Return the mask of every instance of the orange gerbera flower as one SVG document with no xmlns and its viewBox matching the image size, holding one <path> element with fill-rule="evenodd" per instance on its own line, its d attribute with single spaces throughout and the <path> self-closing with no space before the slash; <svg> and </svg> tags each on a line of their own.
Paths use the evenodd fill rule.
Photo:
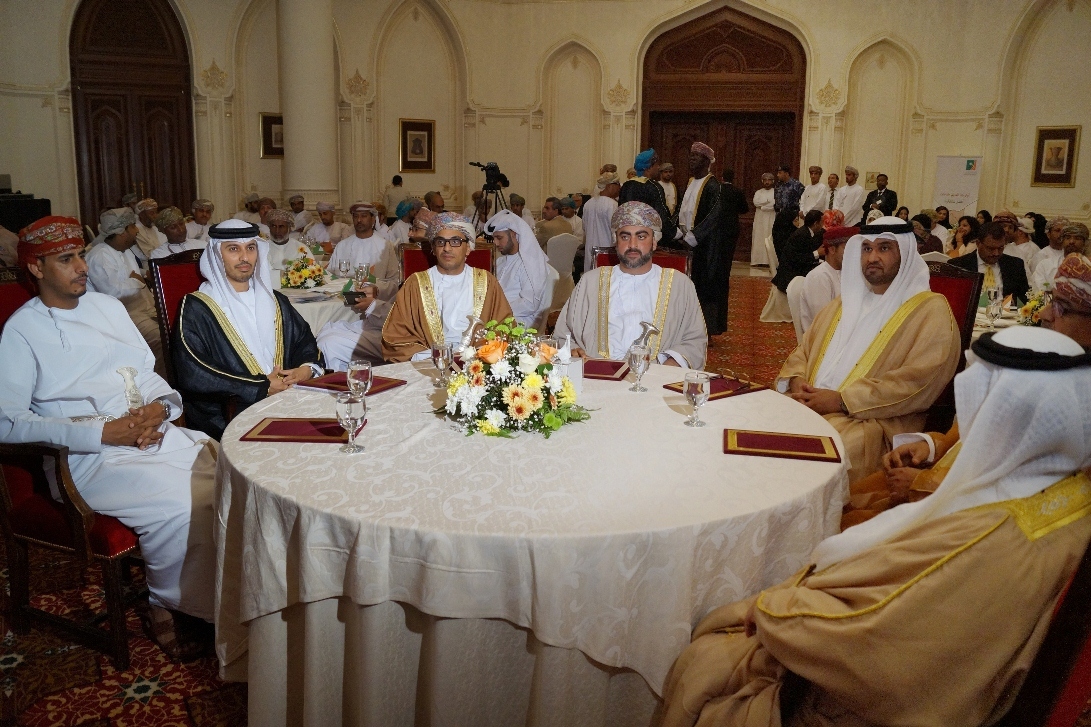
<svg viewBox="0 0 1091 727">
<path fill-rule="evenodd" d="M 525 399 L 527 403 L 531 408 L 532 411 L 536 411 L 541 408 L 544 402 L 544 398 L 540 390 L 534 389 L 525 391 Z"/>
<path fill-rule="evenodd" d="M 525 420 L 531 415 L 532 410 L 526 401 L 520 399 L 509 405 L 508 410 L 509 415 L 514 419 L 520 421 Z"/>
</svg>

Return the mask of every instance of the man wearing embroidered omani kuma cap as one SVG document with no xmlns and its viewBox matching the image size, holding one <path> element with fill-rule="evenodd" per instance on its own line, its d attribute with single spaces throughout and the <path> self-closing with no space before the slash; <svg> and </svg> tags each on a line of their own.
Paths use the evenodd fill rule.
<svg viewBox="0 0 1091 727">
<path fill-rule="evenodd" d="M 656 248 L 662 225 L 658 212 L 642 202 L 628 202 L 618 207 L 611 220 L 619 261 L 618 265 L 601 267 L 582 277 L 561 312 L 554 333 L 561 337 L 571 332 L 573 351 L 579 355 L 623 360 L 630 346 L 642 333 L 641 322 L 653 323 L 661 332 L 648 339 L 652 354 L 658 363 L 696 369 L 703 368 L 706 356 L 707 336 L 700 304 L 693 284 L 687 276 L 670 269 L 664 269 L 652 262 L 652 253 Z"/>
<path fill-rule="evenodd" d="M 186 222 L 181 210 L 175 207 L 167 207 L 160 211 L 156 216 L 154 221 L 157 229 L 165 235 L 166 239 L 165 243 L 151 252 L 151 259 L 159 259 L 189 250 L 204 249 L 207 245 L 207 241 L 203 239 L 193 239 L 188 237 Z"/>
<path fill-rule="evenodd" d="M 171 608 L 210 621 L 213 615 L 215 549 L 212 541 L 215 448 L 203 434 L 170 424 L 182 414 L 182 398 L 154 370 L 154 355 L 116 298 L 88 291 L 83 232 L 78 219 L 48 216 L 23 229 L 19 245 L 19 259 L 39 293 L 9 318 L 0 337 L 0 358 L 6 369 L 0 379 L 0 441 L 7 443 L 47 442 L 69 448 L 68 464 L 76 488 L 94 511 L 113 516 L 136 531 L 146 569 L 152 624 L 157 640 L 173 658 L 185 656 L 172 631 Z M 121 208 L 129 219 L 134 219 L 131 209 Z M 136 398 L 144 403 L 132 409 Z"/>
<path fill-rule="evenodd" d="M 821 542 L 797 575 L 746 600 L 717 608 L 703 618 L 667 679 L 663 725 L 769 725 L 987 725 L 996 723 L 1012 704 L 1044 638 L 1055 604 L 1091 541 L 1091 481 L 1083 471 L 1091 464 L 1091 357 L 1073 339 L 1048 329 L 1014 326 L 974 342 L 966 370 L 955 377 L 954 388 L 962 446 L 935 493 L 918 502 L 901 505 Z"/>
<path fill-rule="evenodd" d="M 306 226 L 303 232 L 304 236 L 308 236 L 319 243 L 328 243 L 334 247 L 343 239 L 353 234 L 353 228 L 346 224 L 334 218 L 335 208 L 333 204 L 325 202 L 317 202 L 316 207 L 319 217 L 318 221 L 313 221 Z"/>
<path fill-rule="evenodd" d="M 468 316 L 475 316 L 483 322 L 504 320 L 512 315 L 512 310 L 498 281 L 486 270 L 470 267 L 466 263 L 475 234 L 475 228 L 461 215 L 445 212 L 435 216 L 430 225 L 428 234 L 437 262 L 435 266 L 409 277 L 398 292 L 382 330 L 382 357 L 389 362 L 425 360 L 429 358 L 432 345 L 453 344 L 459 343 L 469 323 Z"/>
<path fill-rule="evenodd" d="M 894 434 L 921 430 L 926 412 L 950 380 L 957 367 L 961 342 L 958 328 L 945 297 L 929 291 L 929 269 L 917 252 L 912 227 L 898 218 L 885 217 L 866 227 L 847 242 L 841 274 L 841 295 L 822 310 L 779 372 L 776 388 L 824 416 L 840 433 L 847 451 L 850 483 L 877 470 Z"/>
<path fill-rule="evenodd" d="M 228 394 L 240 397 L 240 410 L 269 395 L 316 376 L 323 372 L 315 339 L 308 325 L 283 295 L 272 289 L 268 253 L 268 242 L 259 237 L 257 226 L 233 218 L 210 229 L 210 242 L 199 263 L 204 280 L 198 292 L 184 296 L 172 337 L 172 355 L 178 387 L 185 399 L 187 423 L 219 440 L 227 423 L 221 403 Z"/>
</svg>

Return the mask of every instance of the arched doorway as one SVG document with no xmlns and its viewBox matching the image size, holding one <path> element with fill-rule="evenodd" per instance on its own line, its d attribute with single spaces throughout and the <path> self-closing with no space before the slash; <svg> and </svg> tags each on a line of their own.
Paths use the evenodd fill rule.
<svg viewBox="0 0 1091 727">
<path fill-rule="evenodd" d="M 101 209 L 117 206 L 128 191 L 153 197 L 162 205 L 174 205 L 187 210 L 196 191 L 192 117 L 190 63 L 182 26 L 166 0 L 83 0 L 77 11 L 70 37 L 72 93 L 81 219 L 95 227 Z"/>
<path fill-rule="evenodd" d="M 674 164 L 680 195 L 688 178 L 688 150 L 693 141 L 700 140 L 715 148 L 717 160 L 712 172 L 719 174 L 726 168 L 734 169 L 736 186 L 750 199 L 760 184 L 761 173 L 773 171 L 781 163 L 791 164 L 798 179 L 805 95 L 806 61 L 801 43 L 790 33 L 727 6 L 668 31 L 653 41 L 645 55 L 642 94 L 642 145 L 655 147 L 661 158 Z M 752 213 L 742 217 L 736 259 L 749 260 Z"/>
</svg>

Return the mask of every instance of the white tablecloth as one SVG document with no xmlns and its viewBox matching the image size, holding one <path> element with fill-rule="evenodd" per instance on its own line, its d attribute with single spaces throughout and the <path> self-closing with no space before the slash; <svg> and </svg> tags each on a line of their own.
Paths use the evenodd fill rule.
<svg viewBox="0 0 1091 727">
<path fill-rule="evenodd" d="M 342 456 L 334 445 L 246 443 L 238 438 L 266 416 L 334 416 L 333 399 L 327 394 L 289 389 L 238 415 L 222 439 L 218 533 L 218 649 L 226 678 L 249 678 L 252 723 L 299 723 L 412 724 L 425 711 L 445 723 L 513 724 L 511 713 L 489 713 L 498 698 L 524 722 L 557 721 L 561 703 L 583 693 L 604 714 L 633 713 L 632 723 L 646 723 L 674 659 L 688 642 L 692 628 L 708 611 L 781 581 L 802 567 L 816 543 L 836 531 L 847 490 L 846 465 L 722 454 L 723 427 L 830 435 L 843 444 L 824 418 L 769 390 L 709 403 L 701 414 L 710 426 L 695 430 L 682 425 L 689 408 L 683 397 L 660 387 L 682 377 L 677 368 L 654 366 L 645 377 L 648 393 L 630 393 L 625 382 L 585 381 L 581 403 L 595 410 L 589 422 L 566 426 L 549 440 L 526 433 L 513 440 L 462 435 L 430 411 L 441 402 L 428 364 L 401 364 L 378 369 L 380 374 L 409 379 L 409 385 L 370 397 L 369 423 L 359 438 L 367 454 Z M 590 725 L 587 714 L 577 714 L 569 723 Z"/>
<path fill-rule="evenodd" d="M 338 280 L 309 291 L 299 291 L 281 288 L 280 292 L 285 295 L 307 323 L 316 337 L 326 323 L 333 321 L 348 321 L 359 320 L 359 315 L 349 307 L 345 305 L 344 299 L 339 296 L 330 297 L 325 300 L 313 302 L 299 302 L 294 298 L 316 291 L 332 294 L 339 292 L 344 284 L 344 280 Z"/>
</svg>

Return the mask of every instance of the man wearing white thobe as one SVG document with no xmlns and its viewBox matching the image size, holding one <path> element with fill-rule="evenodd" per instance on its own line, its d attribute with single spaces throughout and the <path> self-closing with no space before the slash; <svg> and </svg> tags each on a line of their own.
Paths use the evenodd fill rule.
<svg viewBox="0 0 1091 727">
<path fill-rule="evenodd" d="M 620 180 L 616 172 L 606 172 L 600 176 L 596 184 L 598 194 L 585 202 L 583 208 L 583 227 L 585 235 L 584 254 L 584 273 L 594 268 L 596 251 L 614 247 L 614 235 L 610 225 L 611 219 L 618 206 L 617 199 L 621 188 Z"/>
<path fill-rule="evenodd" d="M 404 199 L 398 205 L 395 211 L 396 219 L 389 229 L 388 239 L 395 245 L 404 245 L 409 243 L 415 217 L 423 205 L 420 199 Z"/>
<path fill-rule="evenodd" d="M 312 221 L 312 216 L 305 208 L 305 200 L 303 195 L 299 194 L 294 194 L 287 199 L 293 216 L 292 231 L 301 233 L 306 226 Z"/>
<path fill-rule="evenodd" d="M 204 199 L 194 200 L 192 207 L 192 219 L 186 222 L 187 238 L 203 240 L 206 244 L 208 241 L 208 229 L 211 225 L 211 220 L 214 210 L 214 205 L 210 200 Z"/>
<path fill-rule="evenodd" d="M 518 215 L 528 223 L 533 230 L 536 222 L 531 212 L 526 207 L 525 198 L 520 195 L 512 193 L 509 197 L 509 207 L 511 211 Z"/>
<path fill-rule="evenodd" d="M 86 256 L 88 290 L 108 295 L 117 299 L 123 304 L 130 318 L 153 352 L 158 363 L 163 363 L 162 346 L 157 316 L 152 298 L 140 270 L 136 254 L 137 221 L 131 210 L 124 207 L 102 212 L 100 217 L 99 234 Z"/>
<path fill-rule="evenodd" d="M 773 224 L 776 216 L 774 185 L 775 179 L 773 173 L 764 173 L 761 179 L 763 187 L 756 191 L 753 198 L 753 204 L 755 209 L 752 232 L 751 255 L 751 265 L 768 267 L 770 263 L 767 252 L 766 239 L 771 237 Z"/>
<path fill-rule="evenodd" d="M 629 348 L 643 333 L 642 322 L 654 323 L 661 331 L 648 340 L 654 362 L 686 368 L 701 369 L 706 361 L 707 336 L 703 314 L 693 283 L 688 277 L 652 263 L 652 254 L 662 233 L 662 222 L 656 210 L 645 203 L 632 201 L 619 206 L 612 219 L 619 259 L 619 265 L 597 269 L 597 274 L 584 275 L 559 315 L 555 333 L 559 338 L 571 333 L 574 354 L 606 357 L 613 360 L 625 360 Z M 605 331 L 599 327 L 605 320 Z"/>
<path fill-rule="evenodd" d="M 187 229 L 185 220 L 180 210 L 175 207 L 168 207 L 159 212 L 155 218 L 155 224 L 158 230 L 164 234 L 166 238 L 165 243 L 152 251 L 150 258 L 157 259 L 194 249 L 204 249 L 207 245 L 207 240 L 201 239 L 192 239 L 187 237 Z"/>
<path fill-rule="evenodd" d="M 519 216 L 508 210 L 502 210 L 488 220 L 484 232 L 491 236 L 500 255 L 496 262 L 496 276 L 518 323 L 544 331 L 545 318 L 552 303 L 552 286 L 548 285 L 551 277 L 556 280 L 557 274 L 550 266 L 544 252 L 538 244 L 532 228 Z"/>
<path fill-rule="evenodd" d="M 333 246 L 352 234 L 352 228 L 346 224 L 334 219 L 334 205 L 326 202 L 319 202 L 316 206 L 320 220 L 311 222 L 304 230 L 304 236 L 308 236 L 318 243 L 329 243 Z"/>
<path fill-rule="evenodd" d="M 660 175 L 659 184 L 663 188 L 668 211 L 672 214 L 676 213 L 678 209 L 678 193 L 676 184 L 673 182 L 674 170 L 673 164 L 669 163 L 663 163 L 660 167 Z"/>
<path fill-rule="evenodd" d="M 268 255 L 269 266 L 273 272 L 271 283 L 274 287 L 278 286 L 280 281 L 280 271 L 284 270 L 290 263 L 301 258 L 306 258 L 312 262 L 314 261 L 313 254 L 302 241 L 298 232 L 292 231 L 292 227 L 295 223 L 295 216 L 287 210 L 274 209 L 267 213 L 266 218 L 270 232 L 269 236 Z"/>
<path fill-rule="evenodd" d="M 799 217 L 805 217 L 807 212 L 811 210 L 825 211 L 829 208 L 828 197 L 829 187 L 821 181 L 822 170 L 821 166 L 810 166 L 809 171 L 811 183 L 806 186 L 800 200 Z"/>
<path fill-rule="evenodd" d="M 136 206 L 137 212 L 137 236 L 135 241 L 137 249 L 134 253 L 142 268 L 146 267 L 146 261 L 150 258 L 153 251 L 162 245 L 166 243 L 166 236 L 154 226 L 154 220 L 159 208 L 158 203 L 153 199 L 147 198 L 138 202 Z"/>
<path fill-rule="evenodd" d="M 866 196 L 865 190 L 857 182 L 859 172 L 854 166 L 845 166 L 846 185 L 837 189 L 835 196 L 833 208 L 841 211 L 845 217 L 843 224 L 847 226 L 857 226 L 863 216 L 863 203 Z"/>
<path fill-rule="evenodd" d="M 841 289 L 841 269 L 847 240 L 859 232 L 859 228 L 836 227 L 827 229 L 824 233 L 822 247 L 826 251 L 824 261 L 805 276 L 800 298 L 801 330 L 805 333 L 819 311 L 840 295 Z"/>
<path fill-rule="evenodd" d="M 1045 230 L 1049 244 L 1031 257 L 1030 264 L 1032 275 L 1030 281 L 1032 290 L 1040 291 L 1051 287 L 1051 282 L 1061 262 L 1065 256 L 1063 249 L 1063 229 L 1071 223 L 1064 217 L 1057 217 L 1048 221 Z M 1042 265 L 1046 265 L 1040 272 L 1039 268 Z"/>
<path fill-rule="evenodd" d="M 353 269 L 361 265 L 371 266 L 370 282 L 357 292 L 364 293 L 353 307 L 361 318 L 355 321 L 334 321 L 324 325 L 317 336 L 318 345 L 327 366 L 336 371 L 345 370 L 352 359 L 363 358 L 377 364 L 383 363 L 381 340 L 382 327 L 401 282 L 400 270 L 394 246 L 390 241 L 374 232 L 374 206 L 360 201 L 350 207 L 356 234 L 342 240 L 331 255 L 329 270 L 336 272 L 342 259 L 349 261 Z"/>
<path fill-rule="evenodd" d="M 210 621 L 213 615 L 215 552 L 212 533 L 216 446 L 201 434 L 169 423 L 182 414 L 182 398 L 153 370 L 154 356 L 116 299 L 86 290 L 87 268 L 81 252 L 84 242 L 78 220 L 50 216 L 26 229 L 20 243 L 20 261 L 38 286 L 39 294 L 11 315 L 0 338 L 0 357 L 8 369 L 0 381 L 0 441 L 12 443 L 45 441 L 70 448 L 68 462 L 76 488 L 94 511 L 115 517 L 138 533 L 154 622 L 171 621 L 170 608 Z M 132 392 L 122 370 L 132 368 Z M 135 409 L 129 394 L 144 402 Z"/>
<path fill-rule="evenodd" d="M 259 210 L 261 197 L 255 193 L 248 193 L 244 199 L 244 209 L 237 212 L 233 215 L 233 219 L 241 220 L 257 226 L 261 221 Z"/>
</svg>

